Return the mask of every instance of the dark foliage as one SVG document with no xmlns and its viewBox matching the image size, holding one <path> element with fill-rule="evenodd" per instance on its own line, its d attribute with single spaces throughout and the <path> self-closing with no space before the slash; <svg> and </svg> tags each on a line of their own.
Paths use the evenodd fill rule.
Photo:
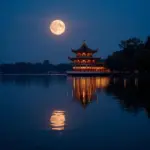
<svg viewBox="0 0 150 150">
<path fill-rule="evenodd" d="M 21 62 L 13 64 L 2 64 L 0 67 L 1 73 L 10 74 L 31 74 L 29 73 L 36 74 L 47 74 L 49 72 L 57 72 L 62 73 L 66 71 L 67 70 L 71 70 L 72 67 L 71 64 L 60 64 L 56 65 L 50 64 L 48 60 L 44 60 L 43 63 L 29 63 Z"/>
<path fill-rule="evenodd" d="M 137 70 L 140 72 L 150 72 L 150 37 L 148 37 L 146 42 L 145 43 L 140 40 L 141 39 L 135 38 L 131 38 L 127 40 L 123 41 L 119 44 L 120 50 L 115 52 L 110 56 L 106 59 L 106 63 L 109 69 L 110 68 L 111 70 L 124 71 L 129 71 L 133 72 L 133 71 Z"/>
</svg>

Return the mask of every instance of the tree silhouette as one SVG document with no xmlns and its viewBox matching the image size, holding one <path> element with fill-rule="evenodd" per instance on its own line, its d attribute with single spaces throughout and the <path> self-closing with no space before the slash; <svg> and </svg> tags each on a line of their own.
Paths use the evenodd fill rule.
<svg viewBox="0 0 150 150">
<path fill-rule="evenodd" d="M 126 40 L 122 40 L 119 45 L 120 50 L 115 52 L 106 59 L 106 63 L 108 67 L 112 70 L 124 71 L 128 71 L 132 72 L 136 70 L 138 70 L 141 72 L 150 71 L 150 37 L 148 37 L 146 42 L 144 44 L 143 41 L 138 38 L 134 37 L 135 38 L 130 38 Z"/>
<path fill-rule="evenodd" d="M 49 60 L 44 60 L 43 63 L 29 63 L 21 62 L 13 64 L 2 64 L 0 67 L 1 72 L 5 74 L 48 74 L 48 72 L 58 72 L 63 73 L 68 70 L 71 70 L 72 68 L 71 64 L 62 64 L 54 65 L 49 63 Z"/>
</svg>

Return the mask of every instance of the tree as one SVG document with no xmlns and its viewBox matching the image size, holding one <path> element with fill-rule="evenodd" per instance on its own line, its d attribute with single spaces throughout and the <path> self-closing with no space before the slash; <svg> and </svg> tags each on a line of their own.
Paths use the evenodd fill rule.
<svg viewBox="0 0 150 150">
<path fill-rule="evenodd" d="M 44 60 L 43 63 L 43 65 L 49 65 L 50 64 L 49 60 Z"/>
<path fill-rule="evenodd" d="M 146 40 L 144 48 L 150 50 L 150 36 L 148 36 L 147 38 L 147 42 Z"/>
<path fill-rule="evenodd" d="M 137 55 L 139 55 L 139 53 L 143 50 L 144 46 L 143 41 L 142 42 L 139 38 L 133 37 L 135 38 L 130 38 L 126 40 L 122 40 L 119 45 L 120 49 L 120 51 L 117 51 L 112 54 L 112 55 L 107 58 L 106 62 L 108 67 L 113 70 L 124 71 L 131 71 L 131 72 L 137 69 L 138 68 L 137 61 Z"/>
<path fill-rule="evenodd" d="M 142 46 L 143 44 L 143 40 L 142 42 L 139 38 L 133 37 L 135 38 L 130 38 L 127 40 L 122 40 L 119 45 L 120 49 L 123 50 L 128 50 L 131 49 L 129 50 L 133 49 L 132 50 L 135 49 L 136 49 Z"/>
</svg>

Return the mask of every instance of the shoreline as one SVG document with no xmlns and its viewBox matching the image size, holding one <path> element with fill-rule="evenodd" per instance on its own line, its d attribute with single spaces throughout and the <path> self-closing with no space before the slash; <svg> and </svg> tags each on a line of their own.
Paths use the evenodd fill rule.
<svg viewBox="0 0 150 150">
<path fill-rule="evenodd" d="M 29 74 L 31 73 L 25 74 L 14 73 L 8 74 L 0 74 L 0 78 L 2 76 L 91 76 L 95 75 L 100 76 L 105 75 L 103 76 L 107 75 L 106 76 L 114 77 L 112 76 L 117 77 L 117 76 L 120 77 L 118 76 L 122 77 L 126 77 L 141 76 L 145 76 L 150 75 L 150 73 L 146 72 L 140 73 L 133 73 L 133 72 L 131 73 L 127 72 L 129 73 L 125 72 L 124 73 L 122 72 L 114 72 L 106 73 L 98 74 L 100 73 L 91 74 L 93 73 L 85 74 L 84 73 L 82 74 L 83 73 L 77 74 L 79 73 L 73 74 L 70 73 L 69 75 L 66 71 L 66 73 L 61 73 L 49 74 L 45 73 L 41 74 L 43 73 L 39 74 L 41 73 L 37 74 L 31 74 L 33 73 Z"/>
<path fill-rule="evenodd" d="M 67 76 L 67 74 L 0 74 L 0 76 Z"/>
</svg>

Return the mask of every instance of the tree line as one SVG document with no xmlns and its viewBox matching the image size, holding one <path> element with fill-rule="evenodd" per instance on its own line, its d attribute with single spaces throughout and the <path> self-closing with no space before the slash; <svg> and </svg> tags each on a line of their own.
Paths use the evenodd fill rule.
<svg viewBox="0 0 150 150">
<path fill-rule="evenodd" d="M 134 37 L 135 38 L 130 38 L 126 40 L 122 40 L 119 45 L 120 50 L 115 52 L 106 59 L 106 63 L 107 67 L 111 69 L 112 70 L 123 71 L 127 71 L 134 72 L 132 71 L 146 72 L 150 72 L 150 35 L 145 42 L 144 42 L 138 38 Z"/>
<path fill-rule="evenodd" d="M 40 63 L 20 62 L 12 64 L 1 64 L 0 68 L 0 72 L 2 73 L 9 74 L 30 74 L 28 73 L 37 74 L 47 74 L 49 72 L 56 72 L 63 73 L 67 70 L 70 70 L 72 68 L 71 64 L 61 64 L 55 65 L 50 63 L 49 60 L 44 60 L 43 63 Z"/>
</svg>

